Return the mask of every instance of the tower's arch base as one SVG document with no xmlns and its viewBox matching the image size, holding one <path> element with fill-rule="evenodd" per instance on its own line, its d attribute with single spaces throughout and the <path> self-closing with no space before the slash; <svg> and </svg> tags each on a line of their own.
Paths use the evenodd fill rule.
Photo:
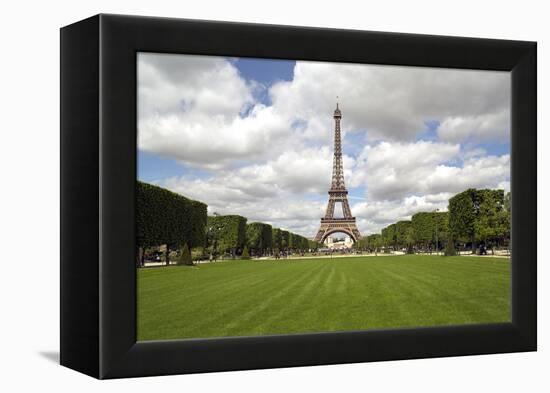
<svg viewBox="0 0 550 393">
<path fill-rule="evenodd" d="M 349 236 L 355 242 L 361 238 L 359 230 L 358 230 L 355 222 L 355 218 L 350 219 L 321 219 L 321 225 L 316 236 L 314 240 L 317 242 L 322 243 L 326 240 L 326 238 L 335 233 L 343 233 Z"/>
</svg>

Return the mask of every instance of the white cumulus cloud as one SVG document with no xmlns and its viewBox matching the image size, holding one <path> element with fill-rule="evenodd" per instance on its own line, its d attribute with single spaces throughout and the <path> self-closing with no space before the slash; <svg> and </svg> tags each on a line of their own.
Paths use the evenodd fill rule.
<svg viewBox="0 0 550 393">
<path fill-rule="evenodd" d="M 450 196 L 469 187 L 510 188 L 510 155 L 489 152 L 491 143 L 508 143 L 510 123 L 510 73 L 502 72 L 310 62 L 296 62 L 291 80 L 264 86 L 243 76 L 233 60 L 219 57 L 139 53 L 138 61 L 138 149 L 181 163 L 182 175 L 158 179 L 158 184 L 209 204 L 209 213 L 238 214 L 313 237 L 324 212 L 332 168 L 333 112 L 337 95 L 343 112 L 342 126 L 345 139 L 344 162 L 346 184 L 350 190 L 350 204 L 361 231 L 366 234 L 420 211 L 444 210 Z M 267 93 L 269 102 L 259 100 L 259 91 Z"/>
</svg>

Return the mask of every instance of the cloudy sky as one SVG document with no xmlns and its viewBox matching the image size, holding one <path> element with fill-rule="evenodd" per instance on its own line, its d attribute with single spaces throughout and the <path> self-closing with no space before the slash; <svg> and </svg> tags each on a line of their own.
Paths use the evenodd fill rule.
<svg viewBox="0 0 550 393">
<path fill-rule="evenodd" d="M 209 214 L 240 214 L 252 221 L 261 221 L 311 237 L 315 235 L 326 206 L 331 177 L 334 121 L 332 117 L 337 95 L 342 111 L 342 124 L 345 177 L 352 212 L 363 235 L 377 232 L 386 225 L 421 211 L 445 210 L 450 196 L 469 187 L 509 189 L 510 173 L 510 73 L 504 72 L 366 65 L 141 53 L 138 57 L 138 176 L 140 180 L 156 184 L 209 204 Z"/>
</svg>

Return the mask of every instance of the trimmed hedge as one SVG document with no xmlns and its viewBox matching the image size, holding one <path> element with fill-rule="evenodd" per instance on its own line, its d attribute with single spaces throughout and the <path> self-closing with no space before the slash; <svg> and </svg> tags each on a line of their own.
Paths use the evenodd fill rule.
<svg viewBox="0 0 550 393">
<path fill-rule="evenodd" d="M 247 245 L 250 250 L 254 250 L 256 255 L 265 253 L 263 251 L 271 248 L 272 240 L 272 226 L 268 224 L 258 222 L 254 222 L 247 225 L 246 230 L 246 241 Z"/>
<path fill-rule="evenodd" d="M 281 233 L 283 231 L 279 228 L 273 228 L 272 233 L 272 248 L 278 250 L 280 250 L 282 247 L 282 240 Z"/>
<path fill-rule="evenodd" d="M 322 248 L 323 245 L 320 243 L 313 240 L 306 239 L 307 241 L 307 248 L 313 250 L 317 250 L 318 248 Z"/>
<path fill-rule="evenodd" d="M 289 248 L 296 250 L 304 250 L 310 248 L 308 239 L 300 235 L 294 233 L 290 233 L 289 236 Z"/>
<path fill-rule="evenodd" d="M 290 234 L 289 232 L 285 230 L 281 230 L 281 248 L 283 249 L 287 249 L 289 246 L 289 238 Z"/>
<path fill-rule="evenodd" d="M 183 244 L 187 244 L 189 248 L 205 245 L 205 231 L 207 204 L 192 200 L 160 187 L 138 181 L 136 187 L 136 208 L 137 242 L 138 247 L 148 247 L 166 244 L 172 248 L 180 248 Z"/>
<path fill-rule="evenodd" d="M 226 215 L 224 216 L 219 215 L 215 216 L 208 216 L 207 223 L 207 238 L 208 246 L 224 252 L 231 251 L 234 255 L 237 249 L 241 249 L 244 247 L 246 239 L 246 218 L 238 215 Z"/>
</svg>

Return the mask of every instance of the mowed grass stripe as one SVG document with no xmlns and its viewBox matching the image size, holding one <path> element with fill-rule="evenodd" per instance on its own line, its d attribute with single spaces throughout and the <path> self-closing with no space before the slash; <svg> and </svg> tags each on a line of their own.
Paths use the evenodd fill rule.
<svg viewBox="0 0 550 393">
<path fill-rule="evenodd" d="M 284 300 L 286 306 L 281 308 L 271 310 L 269 315 L 259 321 L 259 325 L 255 332 L 257 334 L 269 334 L 274 331 L 281 331 L 287 328 L 289 320 L 297 322 L 304 319 L 304 313 L 308 310 L 315 309 L 312 304 L 322 291 L 323 287 L 329 279 L 330 275 L 330 266 L 322 262 L 317 270 L 312 270 L 313 273 L 309 275 L 309 282 L 294 293 L 287 292 L 286 297 Z M 307 327 L 302 327 L 302 331 L 307 331 Z M 307 264 L 309 270 L 311 265 Z"/>
<path fill-rule="evenodd" d="M 203 331 L 210 328 L 219 331 L 221 327 L 225 335 L 232 335 L 244 325 L 254 325 L 261 319 L 266 317 L 261 315 L 269 311 L 273 304 L 279 304 L 287 292 L 294 292 L 302 285 L 307 282 L 313 271 L 304 270 L 295 275 L 290 277 L 286 274 L 281 274 L 287 269 L 285 269 L 273 275 L 272 280 L 266 281 L 264 285 L 256 290 L 252 288 L 239 289 L 239 301 L 230 300 L 226 307 L 222 306 L 220 312 L 213 318 L 206 318 L 206 320 L 196 325 L 198 331 Z M 230 316 L 235 315 L 236 312 L 240 314 L 238 319 L 231 319 L 227 321 Z"/>
<path fill-rule="evenodd" d="M 498 258 L 415 256 L 397 256 L 311 259 L 287 261 L 240 261 L 206 264 L 195 267 L 169 267 L 154 269 L 141 269 L 138 273 L 138 340 L 259 335 L 401 327 L 500 322 L 510 320 L 510 260 Z"/>
<path fill-rule="evenodd" d="M 160 305 L 156 312 L 161 318 L 153 321 L 145 319 L 148 323 L 138 323 L 138 337 L 141 331 L 155 331 L 151 339 L 159 339 L 164 336 L 165 332 L 176 329 L 186 336 L 188 332 L 198 332 L 206 337 L 216 334 L 229 335 L 225 332 L 231 329 L 230 316 L 238 315 L 241 324 L 248 319 L 247 316 L 257 308 L 265 307 L 278 297 L 277 293 L 290 289 L 301 282 L 305 282 L 312 273 L 312 268 L 304 269 L 300 274 L 288 274 L 287 269 L 297 270 L 288 262 L 279 263 L 279 267 L 272 262 L 255 262 L 253 273 L 240 268 L 243 262 L 236 262 L 236 266 L 229 266 L 225 262 L 219 264 L 233 268 L 223 272 L 227 275 L 223 283 L 216 279 L 216 286 L 209 286 L 209 296 L 205 296 L 210 301 L 204 302 L 205 297 L 192 299 L 181 303 L 182 299 L 171 292 L 171 301 L 167 304 L 173 309 L 173 303 L 179 301 L 181 304 L 176 313 L 165 311 L 165 305 Z M 192 289 L 181 286 L 178 293 Z M 190 320 L 185 316 L 196 314 L 197 318 Z M 185 273 L 186 267 L 181 267 L 178 272 Z M 203 265 L 201 268 L 210 270 L 210 266 Z M 259 281 L 257 277 L 264 277 Z M 257 301 L 263 299 L 261 303 Z"/>
<path fill-rule="evenodd" d="M 463 262 L 459 272 L 455 269 L 447 269 L 445 257 L 433 257 L 432 264 L 420 266 L 416 271 L 411 270 L 411 266 L 403 266 L 398 276 L 394 273 L 394 278 L 404 281 L 405 285 L 415 287 L 426 295 L 431 294 L 436 296 L 439 301 L 436 306 L 443 307 L 444 313 L 431 310 L 435 302 L 426 302 L 427 296 L 418 297 L 420 304 L 418 308 L 424 311 L 430 311 L 428 320 L 432 320 L 435 324 L 453 323 L 477 323 L 488 321 L 508 320 L 509 316 L 499 310 L 507 310 L 506 305 L 509 301 L 510 296 L 494 295 L 503 292 L 498 290 L 499 279 L 491 279 L 479 286 L 479 269 L 468 269 L 472 258 L 461 257 Z M 510 282 L 505 265 L 501 263 L 504 274 L 498 275 L 504 277 L 505 282 L 499 282 L 505 286 Z M 463 280 L 465 269 L 470 275 L 469 279 Z M 494 307 L 493 301 L 501 302 L 502 307 Z M 479 262 L 475 257 L 473 262 Z"/>
<path fill-rule="evenodd" d="M 274 295 L 266 299 L 266 301 L 261 303 L 261 306 L 252 308 L 245 318 L 234 322 L 228 331 L 228 335 L 238 335 L 243 324 L 247 324 L 250 326 L 249 335 L 268 334 L 273 321 L 279 319 L 288 320 L 288 311 L 294 309 L 291 302 L 303 295 L 304 291 L 316 282 L 324 267 L 322 265 L 310 266 L 306 269 L 304 268 L 299 276 L 295 279 L 290 281 L 285 275 L 281 283 L 283 288 L 278 289 Z M 286 304 L 286 307 L 280 307 L 280 304 Z M 255 297 L 254 298 L 255 303 L 258 303 Z"/>
<path fill-rule="evenodd" d="M 508 312 L 510 307 L 509 267 L 507 263 L 495 263 L 489 259 L 483 259 L 488 264 L 481 266 L 486 268 L 481 270 L 475 257 L 470 257 L 463 265 L 454 265 L 462 270 L 460 272 L 446 268 L 443 283 L 435 286 L 437 274 L 432 271 L 427 271 L 417 279 L 426 285 L 430 285 L 441 294 L 441 300 L 447 300 L 454 308 L 462 307 L 461 314 L 469 313 L 473 314 L 471 322 L 482 321 L 509 320 L 510 316 Z M 456 277 L 463 277 L 466 272 L 471 276 L 468 280 L 457 280 Z M 501 307 L 495 307 L 494 302 L 501 303 Z M 445 261 L 444 257 L 438 258 Z M 504 290 L 505 296 L 501 296 Z"/>
</svg>

